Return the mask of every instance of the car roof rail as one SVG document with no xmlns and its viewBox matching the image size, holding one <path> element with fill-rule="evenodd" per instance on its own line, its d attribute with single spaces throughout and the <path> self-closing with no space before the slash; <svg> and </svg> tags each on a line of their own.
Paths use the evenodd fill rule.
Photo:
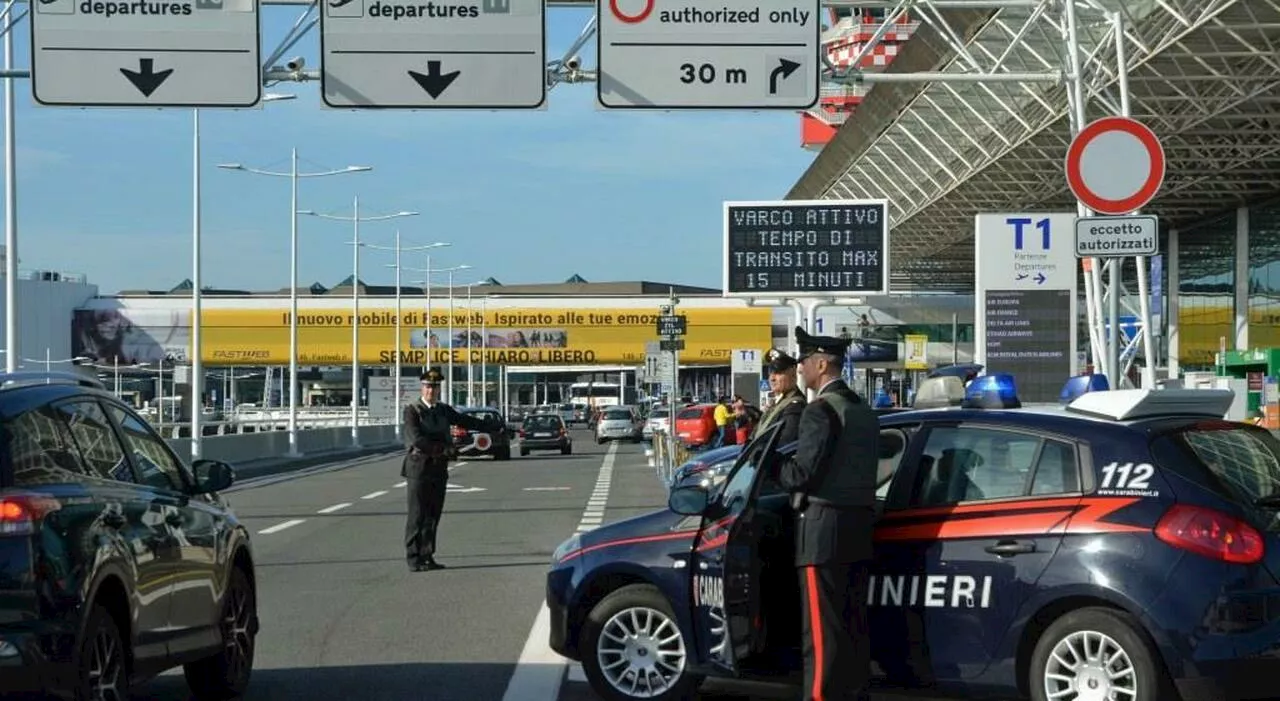
<svg viewBox="0 0 1280 701">
<path fill-rule="evenodd" d="M 0 373 L 0 388 L 7 388 L 54 384 L 67 385 L 74 385 L 96 389 L 105 390 L 105 386 L 97 377 L 68 371 L 14 371 L 16 372 Z"/>
<path fill-rule="evenodd" d="M 1235 398 L 1234 390 L 1227 389 L 1126 389 L 1088 392 L 1071 401 L 1065 408 L 1068 412 L 1117 421 L 1123 421 L 1166 416 L 1194 416 L 1223 419 L 1230 410 Z"/>
</svg>

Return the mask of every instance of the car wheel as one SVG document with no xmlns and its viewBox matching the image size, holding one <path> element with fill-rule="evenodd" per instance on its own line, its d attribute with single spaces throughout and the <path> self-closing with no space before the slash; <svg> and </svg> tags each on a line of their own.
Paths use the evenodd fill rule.
<svg viewBox="0 0 1280 701">
<path fill-rule="evenodd" d="M 1103 608 L 1085 608 L 1069 612 L 1052 623 L 1039 638 L 1031 658 L 1028 680 L 1033 701 L 1049 701 L 1066 696 L 1081 699 L 1100 699 L 1123 698 L 1127 701 L 1154 701 L 1167 697 L 1168 680 L 1162 665 L 1138 622 L 1126 612 Z"/>
<path fill-rule="evenodd" d="M 632 701 L 636 699 L 671 701 L 690 698 L 704 678 L 689 671 L 691 647 L 684 637 L 670 604 L 656 587 L 646 584 L 627 585 L 609 594 L 596 605 L 587 617 L 582 632 L 582 665 L 593 690 L 602 697 L 614 701 Z"/>
<path fill-rule="evenodd" d="M 520 456 L 525 457 L 529 456 L 530 452 L 529 450 L 525 448 L 521 448 L 520 451 Z"/>
<path fill-rule="evenodd" d="M 76 696 L 77 701 L 129 701 L 128 649 L 118 626 L 106 608 L 95 605 L 90 611 L 84 634 L 78 651 L 79 659 L 78 669 L 80 674 Z"/>
<path fill-rule="evenodd" d="M 194 696 L 202 701 L 219 701 L 241 696 L 247 688 L 253 667 L 257 626 L 256 596 L 247 576 L 239 567 L 232 569 L 229 585 L 225 593 L 221 621 L 223 648 L 219 653 L 185 666 L 184 671 L 189 686 Z"/>
</svg>

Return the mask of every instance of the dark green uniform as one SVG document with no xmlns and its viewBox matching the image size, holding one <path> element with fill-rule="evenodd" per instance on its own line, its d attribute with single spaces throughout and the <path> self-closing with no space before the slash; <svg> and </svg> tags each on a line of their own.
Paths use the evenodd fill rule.
<svg viewBox="0 0 1280 701">
<path fill-rule="evenodd" d="M 793 389 L 780 396 L 775 404 L 766 412 L 753 431 L 752 438 L 762 433 L 775 423 L 780 423 L 778 446 L 786 445 L 798 439 L 800 419 L 807 401 L 803 392 L 798 389 Z"/>
<path fill-rule="evenodd" d="M 796 564 L 799 570 L 805 662 L 805 699 L 869 699 L 870 653 L 866 613 L 867 565 L 871 557 L 879 433 L 878 419 L 871 407 L 838 378 L 819 388 L 817 397 L 804 408 L 800 421 L 798 452 L 780 466 L 779 482 L 791 494 L 796 513 Z M 810 336 L 797 329 L 802 355 L 819 352 L 842 356 L 848 340 Z"/>
</svg>

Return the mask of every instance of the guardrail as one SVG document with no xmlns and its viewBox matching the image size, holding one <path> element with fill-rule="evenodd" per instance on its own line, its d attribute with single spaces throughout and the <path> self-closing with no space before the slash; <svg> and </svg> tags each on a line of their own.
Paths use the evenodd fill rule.
<svg viewBox="0 0 1280 701">
<path fill-rule="evenodd" d="M 251 433 L 205 436 L 201 443 L 202 458 L 227 461 L 233 464 L 288 457 L 289 443 L 287 431 L 263 431 Z M 359 446 L 353 442 L 349 426 L 340 428 L 316 428 L 297 432 L 298 452 L 303 455 L 330 453 L 361 448 L 375 448 L 391 447 L 397 444 L 394 424 L 360 426 L 358 430 Z M 165 438 L 180 456 L 191 455 L 191 438 Z"/>
</svg>

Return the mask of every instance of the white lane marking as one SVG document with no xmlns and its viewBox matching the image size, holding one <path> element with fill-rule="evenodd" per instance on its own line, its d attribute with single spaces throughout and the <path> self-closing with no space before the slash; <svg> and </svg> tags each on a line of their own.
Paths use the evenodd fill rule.
<svg viewBox="0 0 1280 701">
<path fill-rule="evenodd" d="M 544 601 L 540 608 L 503 697 L 502 701 L 556 701 L 566 676 L 565 671 L 570 661 L 556 653 L 549 647 L 550 633 L 550 612 Z M 611 443 L 601 465 L 600 474 L 602 479 L 611 476 L 618 443 Z M 591 529 L 580 524 L 576 532 L 584 532 Z"/>
<path fill-rule="evenodd" d="M 373 499 L 379 497 L 388 493 L 387 490 L 380 490 L 365 495 L 360 498 L 366 500 Z"/>
<path fill-rule="evenodd" d="M 320 510 L 316 513 L 324 514 L 328 514 L 336 512 L 349 507 L 353 504 L 350 503 L 342 503 L 333 505 Z"/>
<path fill-rule="evenodd" d="M 402 481 L 394 485 L 395 488 L 403 488 L 407 486 L 407 481 Z"/>
<path fill-rule="evenodd" d="M 295 519 L 280 523 L 265 529 L 258 531 L 259 534 L 273 534 L 294 526 L 304 523 L 306 519 Z"/>
<path fill-rule="evenodd" d="M 502 701 L 554 701 L 558 698 L 568 660 L 554 652 L 548 645 L 551 630 L 549 609 L 544 602 L 540 608 L 505 692 Z"/>
<path fill-rule="evenodd" d="M 570 487 L 527 487 L 522 489 L 525 491 L 570 491 Z"/>
</svg>

